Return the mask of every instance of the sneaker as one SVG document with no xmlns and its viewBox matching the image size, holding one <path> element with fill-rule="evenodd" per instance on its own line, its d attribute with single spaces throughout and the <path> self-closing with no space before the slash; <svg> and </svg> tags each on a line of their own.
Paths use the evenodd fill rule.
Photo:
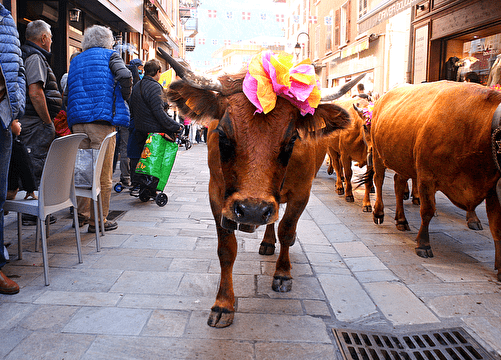
<svg viewBox="0 0 501 360">
<path fill-rule="evenodd" d="M 18 284 L 10 279 L 1 271 L 0 272 L 0 294 L 12 295 L 15 294 L 19 293 L 19 289 L 20 289 Z"/>
<path fill-rule="evenodd" d="M 37 216 L 27 214 L 23 214 L 22 217 L 22 225 L 25 226 L 35 226 L 37 223 Z M 52 224 L 56 223 L 57 219 L 54 215 L 50 215 L 50 224 Z"/>
<path fill-rule="evenodd" d="M 115 222 L 111 221 L 107 221 L 104 223 L 104 227 L 105 231 L 110 231 L 114 230 L 118 228 L 118 224 Z M 91 225 L 91 223 L 88 228 L 88 232 L 90 233 L 94 233 L 96 232 L 96 228 L 95 225 Z"/>
</svg>

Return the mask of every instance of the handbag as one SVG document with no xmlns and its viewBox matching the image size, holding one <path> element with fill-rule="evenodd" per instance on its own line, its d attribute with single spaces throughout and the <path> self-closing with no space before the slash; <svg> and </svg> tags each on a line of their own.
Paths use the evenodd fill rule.
<svg viewBox="0 0 501 360">
<path fill-rule="evenodd" d="M 84 187 L 92 187 L 93 179 L 94 166 L 97 159 L 99 153 L 99 149 L 78 149 L 75 166 L 75 174 L 74 178 L 75 182 L 75 186 Z"/>
</svg>

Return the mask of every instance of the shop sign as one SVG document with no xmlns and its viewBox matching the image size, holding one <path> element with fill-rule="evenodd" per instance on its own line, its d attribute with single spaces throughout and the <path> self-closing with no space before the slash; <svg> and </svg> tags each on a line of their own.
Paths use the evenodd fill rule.
<svg viewBox="0 0 501 360">
<path fill-rule="evenodd" d="M 415 84 L 420 83 L 426 80 L 427 61 L 428 53 L 428 25 L 415 29 L 415 38 L 414 61 L 414 76 L 413 83 Z"/>
<path fill-rule="evenodd" d="M 359 21 L 359 28 L 358 32 L 362 33 L 371 29 L 392 17 L 416 4 L 422 0 L 391 0 L 381 5 L 370 12 L 363 17 Z"/>
</svg>

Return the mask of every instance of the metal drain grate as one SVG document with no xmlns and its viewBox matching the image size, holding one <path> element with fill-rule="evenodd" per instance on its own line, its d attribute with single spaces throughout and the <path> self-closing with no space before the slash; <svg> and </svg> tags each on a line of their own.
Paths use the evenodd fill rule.
<svg viewBox="0 0 501 360">
<path fill-rule="evenodd" d="M 332 329 L 345 360 L 485 360 L 497 360 L 484 349 L 462 328 L 455 328 L 421 332 L 404 335 L 398 335 L 342 329 Z"/>
</svg>

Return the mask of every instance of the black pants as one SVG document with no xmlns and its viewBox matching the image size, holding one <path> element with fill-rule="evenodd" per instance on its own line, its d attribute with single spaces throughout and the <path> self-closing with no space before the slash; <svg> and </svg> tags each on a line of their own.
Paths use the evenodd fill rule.
<svg viewBox="0 0 501 360">
<path fill-rule="evenodd" d="M 32 192 L 37 189 L 32 170 L 32 166 L 30 158 L 25 146 L 18 140 L 14 140 L 13 142 L 11 159 L 8 178 L 8 190 L 15 190 L 19 188 L 28 192 Z"/>
</svg>

